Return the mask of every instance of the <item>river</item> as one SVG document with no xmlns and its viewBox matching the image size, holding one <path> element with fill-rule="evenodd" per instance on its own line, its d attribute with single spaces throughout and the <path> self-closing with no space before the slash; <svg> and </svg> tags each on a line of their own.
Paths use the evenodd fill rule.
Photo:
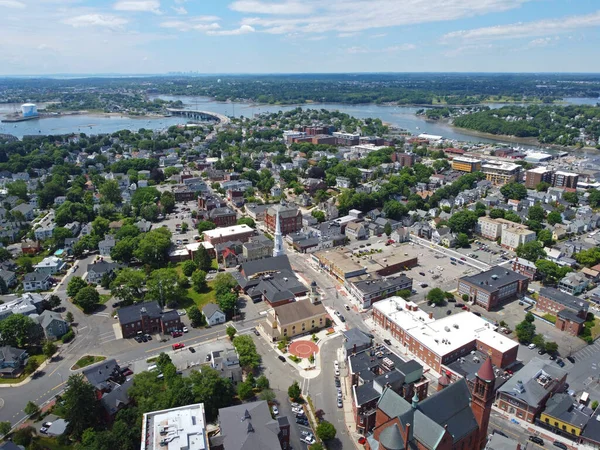
<svg viewBox="0 0 600 450">
<path fill-rule="evenodd" d="M 96 134 L 111 133 L 124 129 L 135 131 L 141 128 L 162 129 L 178 124 L 186 123 L 188 119 L 180 117 L 148 118 L 134 118 L 123 116 L 110 116 L 81 114 L 12 123 L 0 123 L 0 133 L 11 134 L 20 138 L 26 135 L 43 135 L 77 133 Z M 503 143 L 509 145 L 517 145 L 506 140 L 477 137 L 463 133 L 444 123 L 428 121 L 416 115 L 416 111 L 421 108 L 410 106 L 387 106 L 370 104 L 354 105 L 324 103 L 320 104 L 301 105 L 302 108 L 324 109 L 337 110 L 359 118 L 378 118 L 385 122 L 407 130 L 413 134 L 427 133 L 458 141 L 472 142 Z M 238 117 L 242 116 L 249 117 L 257 113 L 287 111 L 298 106 L 260 105 L 244 102 L 218 102 L 206 97 L 166 96 L 155 96 L 165 100 L 181 100 L 187 109 L 207 111 Z M 563 100 L 569 104 L 596 104 L 597 99 L 576 98 Z M 19 109 L 19 105 L 9 104 L 0 105 L 0 117 Z M 518 144 L 524 148 L 541 148 L 535 146 Z M 499 108 L 505 104 L 489 104 L 493 108 Z"/>
</svg>

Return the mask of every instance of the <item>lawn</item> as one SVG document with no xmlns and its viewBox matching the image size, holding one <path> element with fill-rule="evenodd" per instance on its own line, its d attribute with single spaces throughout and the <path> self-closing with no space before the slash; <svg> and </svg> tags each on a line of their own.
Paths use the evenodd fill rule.
<svg viewBox="0 0 600 450">
<path fill-rule="evenodd" d="M 67 445 L 62 445 L 57 442 L 56 438 L 44 437 L 37 437 L 36 441 L 42 448 L 50 450 L 70 450 L 74 447 Z"/>
<path fill-rule="evenodd" d="M 103 356 L 99 356 L 85 355 L 85 356 L 79 359 L 71 369 L 71 370 L 75 370 L 86 367 L 92 364 L 103 361 L 107 358 Z"/>
<path fill-rule="evenodd" d="M 110 294 L 101 294 L 100 297 L 99 304 L 104 304 L 113 296 Z"/>
<path fill-rule="evenodd" d="M 0 378 L 0 384 L 14 384 L 19 383 L 26 379 L 30 374 L 24 374 L 19 377 L 15 378 Z M 38 354 L 40 355 L 33 355 L 29 357 L 29 360 L 32 360 L 36 361 L 38 366 L 42 364 L 46 359 L 46 356 L 42 354 Z"/>
<path fill-rule="evenodd" d="M 199 293 L 194 290 L 194 288 L 188 288 L 188 296 L 199 309 L 201 310 L 203 306 L 209 303 L 216 303 L 216 293 L 212 286 L 213 286 L 213 282 L 207 282 L 207 288 L 203 292 Z"/>
</svg>

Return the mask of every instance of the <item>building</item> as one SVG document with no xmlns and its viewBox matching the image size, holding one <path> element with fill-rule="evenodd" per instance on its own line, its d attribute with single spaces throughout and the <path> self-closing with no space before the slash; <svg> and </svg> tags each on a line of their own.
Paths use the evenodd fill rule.
<svg viewBox="0 0 600 450">
<path fill-rule="evenodd" d="M 468 295 L 468 302 L 474 302 L 489 311 L 497 306 L 504 301 L 524 295 L 528 289 L 529 278 L 513 271 L 499 266 L 495 266 L 487 271 L 474 275 L 461 277 L 458 281 L 458 291 L 459 295 Z"/>
<path fill-rule="evenodd" d="M 59 312 L 55 312 L 48 310 L 44 310 L 38 318 L 38 320 L 47 340 L 56 340 L 60 338 L 69 331 L 69 325 L 62 317 Z"/>
<path fill-rule="evenodd" d="M 489 161 L 482 165 L 482 170 L 485 175 L 487 180 L 491 182 L 495 185 L 500 185 L 515 181 L 519 181 L 520 173 L 522 166 L 517 164 L 502 162 Z"/>
<path fill-rule="evenodd" d="M 8 346 L 2 346 L 0 349 L 0 377 L 5 378 L 16 378 L 23 372 L 29 356 L 25 350 L 20 349 Z"/>
<path fill-rule="evenodd" d="M 123 337 L 128 338 L 141 334 L 150 334 L 161 333 L 166 334 L 174 331 L 183 329 L 183 324 L 177 311 L 169 311 L 163 312 L 157 302 L 145 302 L 141 303 L 119 308 L 117 313 Z"/>
<path fill-rule="evenodd" d="M 533 231 L 528 229 L 527 226 L 514 223 L 503 228 L 501 238 L 501 246 L 514 251 L 519 245 L 523 245 L 529 242 L 536 240 L 536 233 Z"/>
<path fill-rule="evenodd" d="M 38 241 L 26 241 L 21 244 L 21 250 L 23 254 L 28 255 L 34 255 L 40 252 L 42 249 L 41 243 Z"/>
<path fill-rule="evenodd" d="M 0 320 L 2 320 L 13 314 L 21 314 L 26 316 L 39 315 L 43 310 L 43 305 L 45 297 L 39 294 L 26 293 L 11 301 L 9 299 L 2 304 L 0 304 Z"/>
<path fill-rule="evenodd" d="M 356 354 L 372 347 L 373 343 L 373 339 L 363 331 L 357 328 L 351 328 L 342 332 L 344 339 L 343 348 L 344 346 L 344 359 L 348 358 L 352 354 Z"/>
<path fill-rule="evenodd" d="M 368 232 L 365 226 L 362 222 L 350 222 L 345 229 L 345 235 L 349 238 L 356 240 L 362 240 L 368 238 Z"/>
<path fill-rule="evenodd" d="M 176 202 L 178 203 L 192 201 L 196 200 L 196 192 L 188 186 L 174 186 L 172 190 Z"/>
<path fill-rule="evenodd" d="M 508 437 L 503 434 L 497 433 L 495 429 L 494 431 L 490 436 L 488 442 L 486 443 L 485 450 L 521 450 L 521 444 L 515 440 Z"/>
<path fill-rule="evenodd" d="M 327 312 L 320 301 L 300 300 L 273 307 L 267 311 L 267 318 L 261 325 L 267 336 L 274 342 L 285 337 L 289 339 L 297 336 L 309 333 L 313 333 L 326 326 L 327 320 Z"/>
<path fill-rule="evenodd" d="M 478 218 L 478 222 L 476 228 L 476 232 L 485 238 L 491 240 L 495 240 L 501 237 L 503 227 L 503 223 L 497 220 L 487 216 L 483 216 Z"/>
<path fill-rule="evenodd" d="M 568 274 L 563 278 L 559 282 L 558 289 L 572 295 L 577 295 L 581 294 L 586 290 L 589 285 L 590 281 L 582 273 L 573 272 Z"/>
<path fill-rule="evenodd" d="M 568 372 L 551 362 L 534 357 L 531 361 L 519 370 L 518 375 L 510 378 L 503 386 L 498 389 L 496 396 L 496 403 L 498 407 L 507 413 L 527 422 L 534 423 L 534 419 L 539 415 L 546 405 L 547 400 L 555 393 L 563 391 Z"/>
<path fill-rule="evenodd" d="M 49 274 L 39 273 L 34 272 L 26 274 L 23 278 L 23 288 L 25 292 L 42 291 L 47 290 L 52 286 L 51 278 Z"/>
<path fill-rule="evenodd" d="M 537 185 L 543 182 L 546 183 L 551 184 L 553 175 L 553 171 L 548 168 L 543 166 L 541 166 L 526 171 L 525 178 L 525 186 L 529 189 L 536 189 Z"/>
<path fill-rule="evenodd" d="M 518 347 L 517 343 L 495 331 L 493 325 L 481 318 L 469 312 L 463 312 L 435 320 L 432 313 L 426 313 L 415 304 L 400 297 L 392 297 L 378 302 L 373 305 L 373 320 L 382 328 L 389 331 L 394 339 L 398 340 L 401 347 L 405 347 L 414 355 L 438 373 L 442 371 L 442 365 L 448 364 L 477 350 L 489 356 L 494 366 L 504 368 L 516 362 Z"/>
<path fill-rule="evenodd" d="M 45 274 L 50 275 L 56 274 L 64 270 L 67 264 L 61 259 L 54 256 L 49 256 L 44 259 L 34 266 L 36 273 L 43 275 Z"/>
<path fill-rule="evenodd" d="M 276 225 L 274 235 L 273 257 L 283 256 L 285 253 L 281 228 L 280 212 L 281 211 L 277 210 L 276 215 Z"/>
<path fill-rule="evenodd" d="M 229 208 L 225 207 L 220 208 L 215 208 L 209 211 L 207 219 L 212 222 L 219 227 L 230 227 L 235 225 L 237 221 L 237 216 L 235 212 Z"/>
<path fill-rule="evenodd" d="M 487 433 L 493 398 L 494 377 L 487 359 L 478 373 L 474 392 L 470 393 L 466 382 L 462 379 L 433 394 L 422 401 L 416 396 L 409 402 L 390 388 L 385 389 L 377 405 L 376 424 L 372 434 L 367 437 L 366 450 L 399 450 L 412 448 L 445 450 L 456 449 L 483 449 L 487 439 Z"/>
<path fill-rule="evenodd" d="M 180 407 L 146 413 L 143 415 L 141 445 L 141 450 L 206 450 L 210 449 L 208 435 L 206 429 L 206 421 L 203 402 Z"/>
<path fill-rule="evenodd" d="M 523 258 L 515 257 L 511 262 L 511 267 L 513 271 L 520 274 L 528 277 L 533 282 L 537 277 L 537 268 L 534 263 L 530 261 Z"/>
<path fill-rule="evenodd" d="M 272 233 L 274 233 L 276 228 L 277 217 L 279 214 L 279 221 L 281 229 L 281 233 L 285 235 L 299 231 L 302 229 L 302 215 L 300 210 L 295 207 L 284 205 L 273 205 L 266 210 L 265 220 L 267 229 Z"/>
<path fill-rule="evenodd" d="M 226 322 L 226 316 L 215 303 L 208 303 L 203 307 L 202 312 L 206 319 L 208 325 L 212 326 Z"/>
<path fill-rule="evenodd" d="M 133 379 L 127 377 L 123 375 L 123 369 L 120 367 L 115 359 L 109 359 L 102 362 L 85 368 L 82 373 L 86 379 L 94 388 L 97 397 L 101 403 L 104 421 L 108 421 L 112 420 L 119 410 L 127 406 L 130 402 L 128 391 L 133 384 Z"/>
<path fill-rule="evenodd" d="M 557 171 L 552 174 L 551 179 L 551 184 L 553 187 L 566 188 L 576 189 L 577 187 L 579 175 L 575 173 L 571 173 L 563 171 Z"/>
<path fill-rule="evenodd" d="M 111 252 L 112 250 L 115 246 L 117 241 L 116 241 L 114 237 L 110 235 L 106 235 L 105 238 L 98 243 L 99 254 L 104 257 L 110 257 Z"/>
<path fill-rule="evenodd" d="M 423 367 L 415 360 L 404 361 L 391 352 L 382 357 L 380 350 L 370 349 L 359 352 L 352 352 L 347 356 L 347 361 L 353 401 L 352 403 L 353 413 L 357 430 L 361 434 L 365 434 L 371 431 L 375 426 L 377 404 L 384 390 L 389 387 L 409 402 L 416 394 L 418 399 L 422 400 L 426 398 L 429 382 L 424 375 Z"/>
<path fill-rule="evenodd" d="M 600 417 L 600 408 L 596 408 L 586 426 L 583 431 L 579 436 L 579 441 L 583 444 L 587 446 L 586 448 L 591 448 L 596 450 L 600 448 L 600 419 L 597 418 Z"/>
<path fill-rule="evenodd" d="M 589 305 L 586 301 L 559 290 L 552 288 L 544 287 L 540 290 L 536 306 L 537 310 L 550 314 L 556 317 L 555 327 L 572 335 L 576 336 L 580 334 L 582 330 L 587 316 Z"/>
<path fill-rule="evenodd" d="M 88 264 L 87 269 L 87 274 L 86 278 L 89 283 L 100 283 L 105 275 L 111 277 L 114 275 L 116 270 L 120 267 L 119 264 L 105 261 L 95 261 L 94 263 Z"/>
<path fill-rule="evenodd" d="M 234 385 L 242 381 L 242 367 L 240 366 L 239 357 L 235 350 L 236 349 L 225 349 L 227 350 L 211 351 L 211 367 L 219 372 L 221 377 L 231 380 Z"/>
<path fill-rule="evenodd" d="M 274 245 L 273 241 L 263 235 L 259 235 L 250 237 L 248 241 L 242 245 L 242 254 L 245 260 L 248 261 L 271 257 L 273 253 Z"/>
<path fill-rule="evenodd" d="M 453 170 L 469 173 L 480 171 L 482 165 L 482 161 L 478 159 L 461 156 L 457 156 L 452 159 L 451 165 Z"/>
<path fill-rule="evenodd" d="M 216 245 L 230 241 L 239 241 L 244 242 L 248 241 L 250 237 L 255 235 L 255 230 L 247 225 L 243 224 L 241 225 L 235 225 L 223 228 L 218 228 L 211 230 L 204 231 L 204 241 L 216 246 Z"/>
<path fill-rule="evenodd" d="M 588 408 L 580 408 L 572 396 L 565 393 L 556 393 L 548 400 L 545 408 L 537 422 L 554 433 L 561 435 L 566 435 L 572 438 L 577 439 L 582 433 L 590 419 L 592 410 Z M 589 410 L 589 415 L 583 410 Z"/>
<path fill-rule="evenodd" d="M 399 290 L 408 290 L 412 292 L 413 280 L 403 274 L 397 275 L 399 276 L 371 279 L 352 280 L 347 283 L 349 286 L 349 291 L 359 302 L 361 307 L 365 309 L 373 305 L 373 303 L 396 294 Z"/>
<path fill-rule="evenodd" d="M 258 401 L 219 409 L 218 426 L 219 434 L 210 438 L 210 450 L 248 450 L 252 449 L 269 450 L 285 450 L 289 448 L 290 432 L 290 426 L 288 418 L 284 416 L 280 416 L 274 419 L 271 414 L 270 407 L 266 401 Z"/>
</svg>

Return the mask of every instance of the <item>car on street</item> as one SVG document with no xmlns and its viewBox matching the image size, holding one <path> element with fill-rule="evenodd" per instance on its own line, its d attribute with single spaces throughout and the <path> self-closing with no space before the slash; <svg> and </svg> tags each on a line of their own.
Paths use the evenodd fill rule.
<svg viewBox="0 0 600 450">
<path fill-rule="evenodd" d="M 539 351 L 538 349 L 538 354 L 540 355 L 544 355 L 546 352 L 546 350 L 542 348 Z"/>
<path fill-rule="evenodd" d="M 559 441 L 554 441 L 553 444 L 554 447 L 560 448 L 564 450 L 568 450 L 568 449 L 567 445 Z"/>
<path fill-rule="evenodd" d="M 333 364 L 334 364 L 334 368 L 337 370 L 339 370 L 339 364 L 337 360 L 335 360 Z"/>
<path fill-rule="evenodd" d="M 335 311 L 335 315 L 339 316 L 337 317 L 341 316 L 341 313 L 339 311 Z"/>
<path fill-rule="evenodd" d="M 183 335 L 183 333 L 179 331 L 173 331 L 171 334 L 173 338 L 179 337 Z"/>
<path fill-rule="evenodd" d="M 303 413 L 303 411 L 302 407 L 298 406 L 296 407 L 292 407 L 292 412 L 294 412 L 296 414 Z"/>
<path fill-rule="evenodd" d="M 121 368 L 121 374 L 126 377 L 132 375 L 133 375 L 133 371 L 128 367 L 125 367 Z"/>
<path fill-rule="evenodd" d="M 284 356 L 280 355 L 279 354 L 278 359 L 281 360 L 279 361 L 286 362 L 286 360 Z"/>
<path fill-rule="evenodd" d="M 335 369 L 334 373 L 336 377 L 339 377 L 340 376 L 340 372 L 339 369 Z"/>
<path fill-rule="evenodd" d="M 274 405 L 272 408 L 273 413 L 276 417 L 279 413 L 277 406 Z"/>
<path fill-rule="evenodd" d="M 337 406 L 338 408 L 342 408 L 343 407 L 343 403 L 341 398 L 338 397 L 337 402 Z"/>
<path fill-rule="evenodd" d="M 144 342 L 148 342 L 148 339 L 146 335 L 142 335 L 141 337 L 140 335 L 141 340 Z"/>
<path fill-rule="evenodd" d="M 392 344 L 391 340 L 387 339 L 383 339 L 383 342 L 387 345 L 391 346 Z"/>
<path fill-rule="evenodd" d="M 297 407 L 298 407 L 301 405 L 295 402 L 291 402 L 290 405 L 292 408 Z"/>
<path fill-rule="evenodd" d="M 339 318 L 342 323 L 346 322 L 345 321 L 345 319 L 343 315 L 339 314 Z"/>
<path fill-rule="evenodd" d="M 335 383 L 336 387 L 340 388 L 339 387 L 341 386 L 341 382 L 340 382 L 339 378 L 335 378 Z"/>
<path fill-rule="evenodd" d="M 184 326 L 183 329 L 183 333 L 188 333 L 188 328 Z"/>
<path fill-rule="evenodd" d="M 146 334 L 144 335 L 148 341 L 151 341 L 152 340 L 152 336 L 150 334 Z"/>
<path fill-rule="evenodd" d="M 530 436 L 529 435 L 528 440 L 535 443 L 536 444 L 543 446 L 544 444 L 544 443 L 543 439 L 542 439 L 537 436 Z"/>
<path fill-rule="evenodd" d="M 175 350 L 180 349 L 185 347 L 185 344 L 183 343 L 176 343 L 172 345 L 172 349 Z"/>
<path fill-rule="evenodd" d="M 255 328 L 254 327 L 253 332 L 256 336 L 260 336 L 260 335 L 259 331 Z"/>
<path fill-rule="evenodd" d="M 566 359 L 570 362 L 574 364 L 575 362 L 575 361 L 574 357 L 570 356 L 567 356 Z"/>
<path fill-rule="evenodd" d="M 296 418 L 296 423 L 300 425 L 307 426 L 308 426 L 308 419 L 305 417 L 300 417 Z"/>
<path fill-rule="evenodd" d="M 424 276 L 425 276 L 425 273 L 423 272 L 419 272 L 419 275 Z"/>
<path fill-rule="evenodd" d="M 350 311 L 350 309 L 349 305 L 345 304 L 344 306 L 347 311 Z"/>
</svg>

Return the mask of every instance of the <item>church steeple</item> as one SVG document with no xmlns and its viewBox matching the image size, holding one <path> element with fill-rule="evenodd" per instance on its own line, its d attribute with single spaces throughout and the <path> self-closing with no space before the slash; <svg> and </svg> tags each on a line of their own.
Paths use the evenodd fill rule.
<svg viewBox="0 0 600 450">
<path fill-rule="evenodd" d="M 283 245 L 283 239 L 281 231 L 279 211 L 278 207 L 276 217 L 276 227 L 274 237 L 274 242 L 273 257 L 281 256 L 285 253 Z"/>
<path fill-rule="evenodd" d="M 476 448 L 484 448 L 488 435 L 487 431 L 489 423 L 489 419 L 494 398 L 494 393 L 495 377 L 491 360 L 489 356 L 483 363 L 476 375 L 472 393 L 472 397 L 471 408 L 474 414 L 475 418 L 479 425 L 479 446 Z"/>
</svg>

